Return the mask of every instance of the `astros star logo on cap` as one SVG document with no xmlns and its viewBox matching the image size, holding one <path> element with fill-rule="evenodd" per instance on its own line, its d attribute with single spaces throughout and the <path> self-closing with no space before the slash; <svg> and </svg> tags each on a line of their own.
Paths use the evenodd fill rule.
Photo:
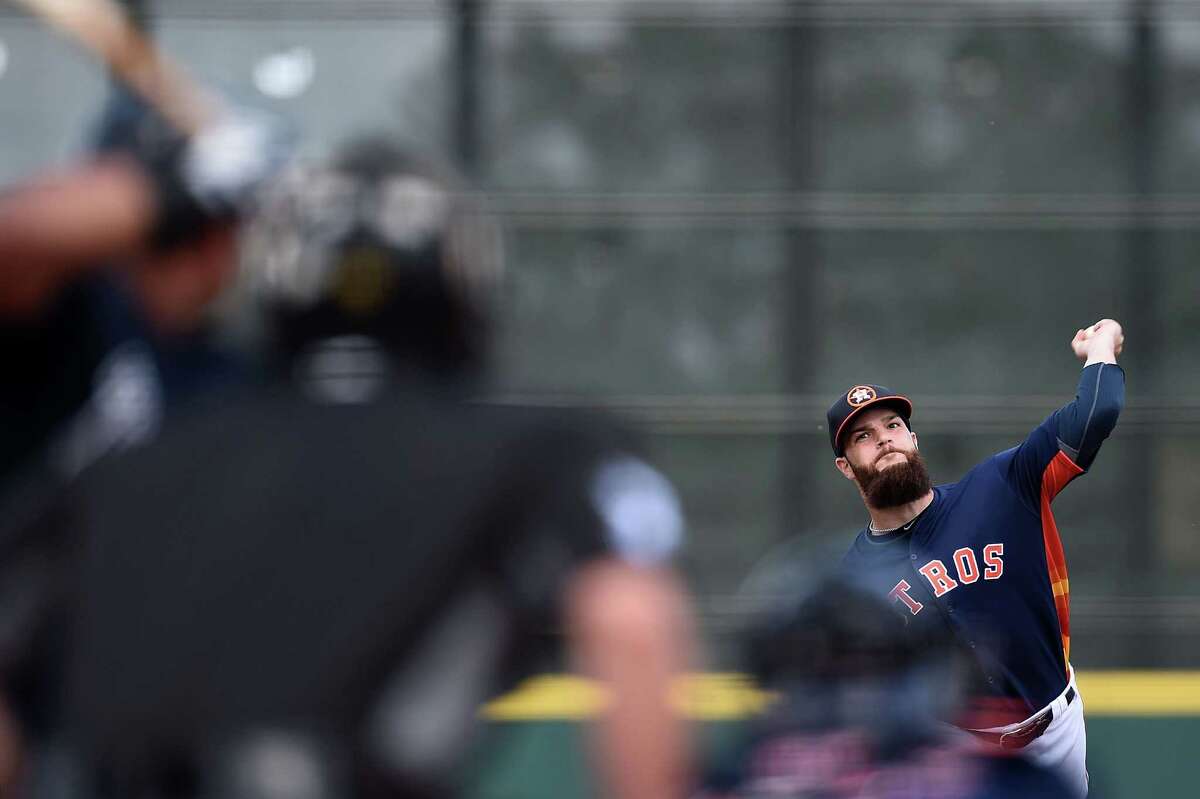
<svg viewBox="0 0 1200 799">
<path fill-rule="evenodd" d="M 847 401 L 851 406 L 856 407 L 876 398 L 876 393 L 874 389 L 869 386 L 859 385 L 851 389 L 847 395 Z"/>
</svg>

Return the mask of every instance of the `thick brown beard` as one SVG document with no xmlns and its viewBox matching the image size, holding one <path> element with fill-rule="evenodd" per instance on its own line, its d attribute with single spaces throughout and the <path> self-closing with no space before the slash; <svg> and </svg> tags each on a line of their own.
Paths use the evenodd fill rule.
<svg viewBox="0 0 1200 799">
<path fill-rule="evenodd" d="M 850 465 L 868 505 L 873 508 L 884 509 L 901 506 L 919 499 L 931 490 L 932 484 L 925 464 L 918 452 L 904 453 L 906 461 L 881 470 L 875 468 L 874 464 L 863 466 Z"/>
</svg>

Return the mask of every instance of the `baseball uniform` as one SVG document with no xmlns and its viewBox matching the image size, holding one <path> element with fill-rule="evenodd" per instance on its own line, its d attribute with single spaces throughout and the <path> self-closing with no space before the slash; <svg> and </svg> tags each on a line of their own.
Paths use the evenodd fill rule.
<svg viewBox="0 0 1200 799">
<path fill-rule="evenodd" d="M 972 714 L 964 725 L 1006 748 L 1022 748 L 1034 759 L 1059 765 L 1082 796 L 1087 788 L 1082 704 L 1070 664 L 1070 590 L 1063 548 L 1050 503 L 1067 484 L 1090 468 L 1102 442 L 1114 427 L 1124 401 L 1124 372 L 1116 364 L 1098 363 L 1082 370 L 1076 399 L 1051 414 L 1019 445 L 985 459 L 957 482 L 933 487 L 933 500 L 913 521 L 883 535 L 861 530 L 844 560 L 845 569 L 891 599 L 913 627 L 941 631 L 972 652 L 978 668 Z"/>
</svg>

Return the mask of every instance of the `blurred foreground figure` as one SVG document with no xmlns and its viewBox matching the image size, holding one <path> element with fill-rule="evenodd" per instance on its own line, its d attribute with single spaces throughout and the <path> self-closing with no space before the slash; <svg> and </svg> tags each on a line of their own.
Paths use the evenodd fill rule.
<svg viewBox="0 0 1200 799">
<path fill-rule="evenodd" d="M 56 743 L 83 795 L 110 797 L 231 797 L 257 799 L 363 796 L 426 797 L 453 795 L 480 704 L 538 666 L 564 630 L 579 669 L 606 682 L 612 701 L 594 733 L 607 795 L 661 799 L 685 792 L 685 729 L 668 707 L 667 686 L 689 656 L 686 600 L 665 565 L 683 534 L 678 502 L 670 485 L 604 422 L 535 409 L 493 406 L 469 401 L 486 361 L 489 332 L 486 300 L 498 277 L 500 252 L 494 229 L 444 177 L 377 140 L 352 146 L 331 169 L 310 170 L 281 185 L 249 240 L 250 257 L 259 260 L 278 356 L 275 380 L 258 390 L 216 398 L 165 428 L 152 444 L 105 461 L 83 476 L 58 511 L 75 569 L 61 606 L 66 617 L 64 699 Z"/>
<path fill-rule="evenodd" d="M 716 773 L 699 799 L 952 799 L 1060 799 L 1070 791 L 1052 772 L 999 748 L 983 750 L 971 738 L 946 722 L 961 708 L 966 664 L 944 639 L 922 640 L 906 632 L 905 623 L 882 599 L 849 582 L 828 578 L 787 606 L 764 615 L 747 640 L 749 667 L 761 684 L 777 693 L 778 698 L 728 765 Z"/>
<path fill-rule="evenodd" d="M 290 138 L 279 121 L 245 109 L 229 110 L 193 136 L 183 135 L 138 100 L 116 89 L 93 136 L 91 158 L 76 166 L 0 192 L 0 358 L 4 365 L 0 385 L 0 491 L 19 473 L 32 470 L 53 480 L 74 475 L 106 451 L 147 439 L 159 423 L 165 406 L 231 369 L 199 333 L 207 309 L 234 272 L 236 223 L 264 182 L 276 172 L 290 153 Z"/>
<path fill-rule="evenodd" d="M 260 189 L 287 159 L 292 141 L 279 120 L 228 107 L 195 135 L 182 135 L 142 103 L 116 89 L 92 135 L 90 156 L 76 166 L 0 191 L 0 463 L 0 516 L 11 526 L 101 455 L 151 438 L 167 411 L 215 384 L 230 382 L 239 370 L 210 343 L 202 329 L 206 311 L 235 270 L 235 227 Z M 4 644 L 24 639 L 23 620 L 36 618 L 45 593 L 36 589 L 57 566 L 55 558 L 40 555 L 31 560 L 0 554 L 3 606 L 21 611 L 0 616 Z M 41 683 L 51 696 L 7 673 L 3 692 L 17 702 L 26 727 L 40 728 L 56 686 L 42 678 Z M 0 794 L 11 783 L 19 756 L 9 714 L 0 704 Z M 38 637 L 36 646 L 54 646 Z"/>
</svg>

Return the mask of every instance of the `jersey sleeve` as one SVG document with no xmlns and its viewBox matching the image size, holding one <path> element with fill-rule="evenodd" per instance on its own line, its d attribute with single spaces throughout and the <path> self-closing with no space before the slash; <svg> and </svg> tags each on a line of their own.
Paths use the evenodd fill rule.
<svg viewBox="0 0 1200 799">
<path fill-rule="evenodd" d="M 586 500 L 598 521 L 598 528 L 605 550 L 614 556 L 640 566 L 660 565 L 670 560 L 682 544 L 684 523 L 679 499 L 672 485 L 663 474 L 638 456 L 628 453 L 614 453 L 594 465 L 587 478 Z"/>
<path fill-rule="evenodd" d="M 684 525 L 680 502 L 670 482 L 620 438 L 577 428 L 545 437 L 526 447 L 521 468 L 526 472 L 513 528 L 501 533 L 497 559 L 501 580 L 519 609 L 544 622 L 556 612 L 567 581 L 578 567 L 598 558 L 619 558 L 642 567 L 668 563 L 682 544 Z"/>
<path fill-rule="evenodd" d="M 1031 509 L 1038 509 L 1043 492 L 1048 492 L 1050 500 L 1072 480 L 1090 468 L 1102 443 L 1113 430 L 1124 404 L 1124 371 L 1115 364 L 1100 363 L 1088 366 L 1082 371 L 1074 400 L 1050 414 L 1019 446 L 996 455 L 995 460 L 1003 475 Z"/>
</svg>

